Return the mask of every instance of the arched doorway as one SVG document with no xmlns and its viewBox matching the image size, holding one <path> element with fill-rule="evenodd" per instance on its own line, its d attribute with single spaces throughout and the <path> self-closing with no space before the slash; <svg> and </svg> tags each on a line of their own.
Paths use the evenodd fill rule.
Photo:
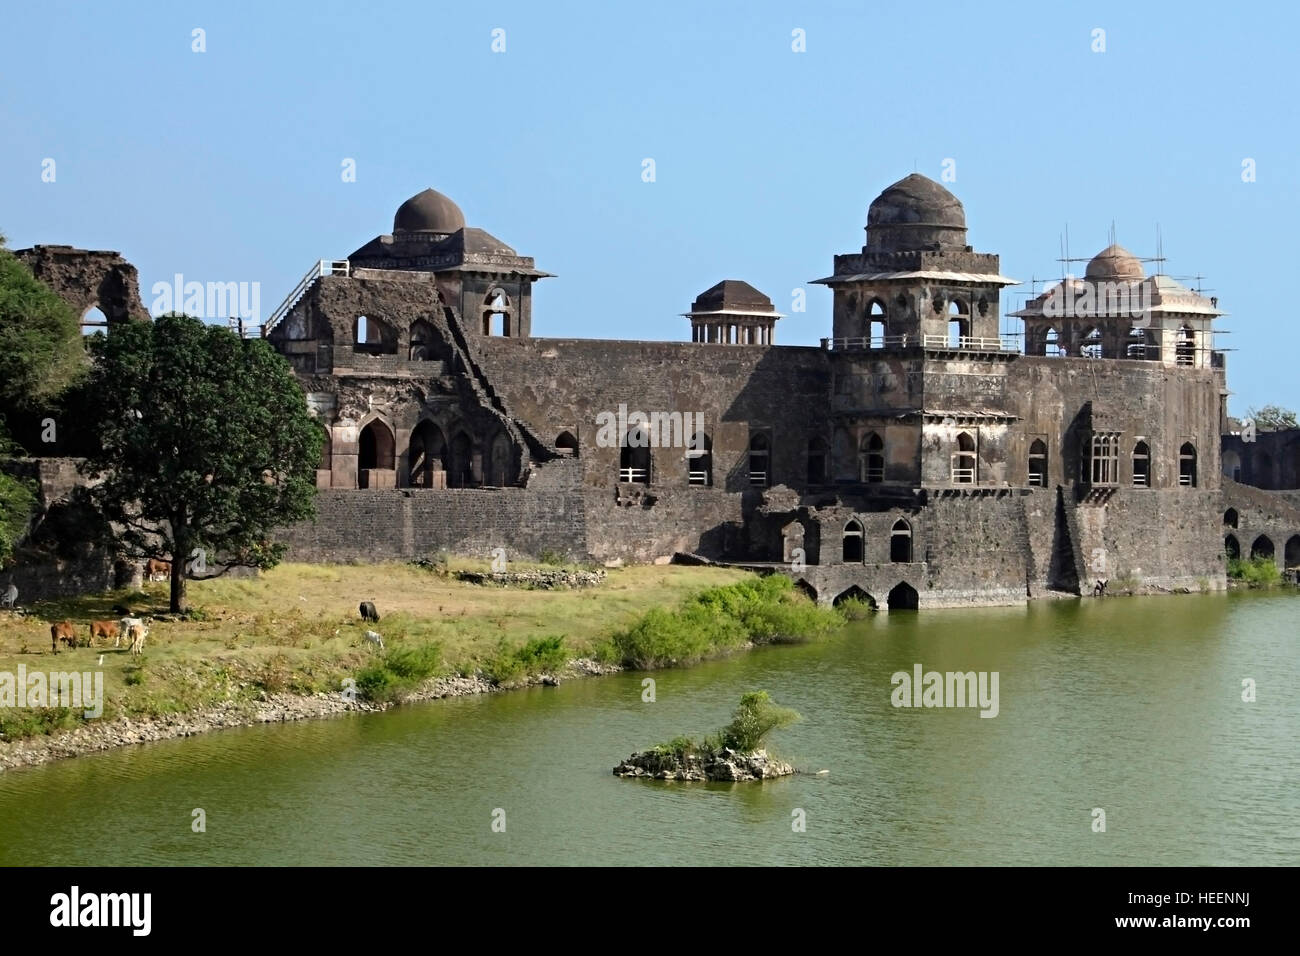
<svg viewBox="0 0 1300 956">
<path fill-rule="evenodd" d="M 408 451 L 408 481 L 410 486 L 425 488 L 446 487 L 447 447 L 442 431 L 435 423 L 429 420 L 424 420 L 413 430 Z"/>
<path fill-rule="evenodd" d="M 1264 535 L 1259 535 L 1252 544 L 1251 549 L 1251 558 L 1266 558 L 1272 560 L 1275 556 L 1275 547 L 1271 539 Z"/>
<path fill-rule="evenodd" d="M 795 583 L 795 587 L 815 603 L 817 600 L 817 591 L 807 580 L 801 579 Z"/>
<path fill-rule="evenodd" d="M 919 606 L 919 596 L 916 590 L 905 582 L 900 582 L 888 593 L 888 610 L 917 610 Z"/>
<path fill-rule="evenodd" d="M 448 460 L 448 487 L 469 487 L 473 484 L 472 455 L 473 444 L 466 432 L 462 431 L 457 433 L 450 443 L 450 452 Z"/>
<path fill-rule="evenodd" d="M 866 591 L 856 585 L 852 585 L 833 599 L 833 605 L 838 607 L 846 601 L 851 600 L 855 600 L 863 602 L 873 609 L 877 608 L 877 603 L 873 597 Z"/>
<path fill-rule="evenodd" d="M 392 487 L 391 479 L 386 484 L 377 472 L 393 472 L 395 468 L 395 442 L 393 433 L 383 421 L 377 419 L 372 421 L 362 430 L 359 441 L 358 462 L 358 488 Z"/>
<path fill-rule="evenodd" d="M 493 439 L 489 449 L 489 459 L 485 471 L 485 484 L 495 487 L 504 487 L 509 484 L 512 446 L 506 435 L 502 432 L 498 432 Z"/>
<path fill-rule="evenodd" d="M 1226 558 L 1230 560 L 1235 560 L 1240 558 L 1240 545 L 1235 535 L 1229 534 L 1224 537 L 1224 553 Z"/>
<path fill-rule="evenodd" d="M 1287 541 L 1284 550 L 1284 564 L 1286 568 L 1293 568 L 1300 567 L 1300 535 L 1293 535 Z"/>
</svg>

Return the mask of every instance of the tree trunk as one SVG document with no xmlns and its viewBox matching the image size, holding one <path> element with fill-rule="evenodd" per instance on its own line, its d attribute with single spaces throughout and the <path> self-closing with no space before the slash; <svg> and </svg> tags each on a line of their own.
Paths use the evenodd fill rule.
<svg viewBox="0 0 1300 956">
<path fill-rule="evenodd" d="M 186 598 L 186 583 L 184 557 L 182 552 L 178 551 L 172 556 L 171 569 L 170 594 L 170 612 L 175 613 L 181 613 L 188 609 Z"/>
</svg>

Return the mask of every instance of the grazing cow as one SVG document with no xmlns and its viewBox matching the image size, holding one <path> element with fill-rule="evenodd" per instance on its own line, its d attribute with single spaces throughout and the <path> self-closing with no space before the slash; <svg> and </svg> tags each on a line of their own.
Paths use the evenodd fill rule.
<svg viewBox="0 0 1300 956">
<path fill-rule="evenodd" d="M 99 639 L 117 638 L 119 634 L 119 624 L 115 621 L 104 621 L 92 620 L 89 625 L 90 635 L 90 645 L 95 645 Z"/>
<path fill-rule="evenodd" d="M 18 589 L 11 582 L 0 597 L 0 607 L 4 607 L 12 609 L 15 607 L 18 595 Z"/>
<path fill-rule="evenodd" d="M 381 650 L 385 649 L 383 640 L 381 635 L 374 631 L 370 630 L 366 630 L 364 633 L 364 637 L 366 641 L 377 646 Z"/>
<path fill-rule="evenodd" d="M 1094 597 L 1103 597 L 1105 596 L 1108 583 L 1108 579 L 1098 579 L 1095 583 L 1093 593 Z"/>
<path fill-rule="evenodd" d="M 120 646 L 121 640 L 126 639 L 129 647 L 130 639 L 130 632 L 132 627 L 144 627 L 144 623 L 142 619 L 128 616 L 123 618 L 118 622 L 119 628 L 119 632 L 115 635 L 114 646 L 116 648 Z"/>
<path fill-rule="evenodd" d="M 373 601 L 367 601 L 361 603 L 359 607 L 361 617 L 363 621 L 379 623 L 380 617 Z"/>
<path fill-rule="evenodd" d="M 157 580 L 164 581 L 169 579 L 171 572 L 171 566 L 170 562 L 151 558 L 146 561 L 145 568 L 145 574 L 147 579 L 151 581 Z"/>
<path fill-rule="evenodd" d="M 71 621 L 66 620 L 61 622 L 53 623 L 50 628 L 52 641 L 52 649 L 54 653 L 58 653 L 58 642 L 62 639 L 70 648 L 76 646 L 76 641 L 74 627 Z"/>
<path fill-rule="evenodd" d="M 137 656 L 142 654 L 145 641 L 148 634 L 148 627 L 142 623 L 135 623 L 130 626 L 127 635 L 130 641 L 130 653 Z"/>
</svg>

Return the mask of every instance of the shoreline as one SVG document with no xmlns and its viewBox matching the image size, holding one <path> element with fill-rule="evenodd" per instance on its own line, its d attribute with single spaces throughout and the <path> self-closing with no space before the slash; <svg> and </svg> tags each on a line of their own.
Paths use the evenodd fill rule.
<svg viewBox="0 0 1300 956">
<path fill-rule="evenodd" d="M 0 774 L 127 747 L 245 727 L 335 717 L 350 713 L 379 713 L 402 705 L 451 698 L 512 691 L 540 685 L 554 685 L 564 680 L 603 676 L 624 671 L 623 666 L 599 663 L 589 658 L 571 659 L 557 675 L 540 674 L 502 687 L 482 677 L 437 677 L 396 701 L 374 702 L 347 699 L 339 692 L 300 695 L 284 692 L 268 694 L 259 700 L 235 701 L 202 711 L 135 718 L 125 717 L 103 722 L 91 722 L 55 735 L 41 735 L 0 742 Z"/>
</svg>

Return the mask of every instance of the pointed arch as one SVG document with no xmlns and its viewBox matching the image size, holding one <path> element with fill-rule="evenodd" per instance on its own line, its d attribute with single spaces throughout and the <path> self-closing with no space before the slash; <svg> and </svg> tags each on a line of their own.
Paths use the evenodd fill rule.
<svg viewBox="0 0 1300 956">
<path fill-rule="evenodd" d="M 842 561 L 846 563 L 862 563 L 864 559 L 864 532 L 862 524 L 854 517 L 845 524 L 842 534 Z"/>
<path fill-rule="evenodd" d="M 1227 534 L 1224 539 L 1224 553 L 1227 559 L 1232 560 L 1240 559 L 1240 546 L 1237 537 L 1232 534 Z"/>
<path fill-rule="evenodd" d="M 632 425 L 624 435 L 620 450 L 619 481 L 623 483 L 632 483 L 649 484 L 652 464 L 649 429 L 643 425 Z"/>
<path fill-rule="evenodd" d="M 458 488 L 471 487 L 475 483 L 473 471 L 473 442 L 468 433 L 462 429 L 450 440 L 447 461 L 447 486 Z"/>
<path fill-rule="evenodd" d="M 711 437 L 703 431 L 698 431 L 689 437 L 686 454 L 688 484 L 708 487 L 712 486 L 712 444 Z"/>
<path fill-rule="evenodd" d="M 906 520 L 900 518 L 894 524 L 891 530 L 890 547 L 890 561 L 896 563 L 910 563 L 913 559 L 913 543 L 911 526 Z"/>
<path fill-rule="evenodd" d="M 1223 519 L 1223 523 L 1226 527 L 1230 527 L 1234 529 L 1238 528 L 1239 520 L 1238 511 L 1234 508 L 1229 508 L 1224 512 Z"/>
<path fill-rule="evenodd" d="M 855 600 L 860 601 L 866 604 L 874 611 L 877 607 L 877 603 L 873 596 L 857 585 L 852 585 L 836 596 L 833 600 L 833 605 L 837 607 L 850 600 Z"/>
<path fill-rule="evenodd" d="M 978 460 L 975 439 L 967 432 L 963 431 L 957 435 L 957 449 L 951 458 L 951 476 L 954 484 L 974 484 L 977 480 L 977 472 Z"/>
<path fill-rule="evenodd" d="M 393 431 L 387 423 L 379 418 L 374 418 L 362 428 L 359 438 L 358 455 L 358 477 L 357 488 L 385 487 L 372 472 L 392 472 L 395 468 L 395 440 Z"/>
<path fill-rule="evenodd" d="M 885 458 L 884 441 L 876 431 L 870 431 L 862 436 L 859 446 L 859 480 L 868 483 L 880 483 L 884 481 L 885 465 Z"/>
<path fill-rule="evenodd" d="M 572 433 L 566 430 L 560 433 L 555 440 L 555 446 L 561 453 L 575 458 L 579 457 L 579 448 L 577 439 Z"/>
<path fill-rule="evenodd" d="M 1149 444 L 1145 441 L 1138 441 L 1134 446 L 1132 454 L 1132 483 L 1134 487 L 1151 487 Z"/>
<path fill-rule="evenodd" d="M 421 421 L 412 432 L 408 447 L 407 458 L 408 483 L 410 487 L 429 488 L 446 487 L 447 455 L 448 450 L 443 432 L 433 420 L 425 418 Z"/>
<path fill-rule="evenodd" d="M 1251 546 L 1251 558 L 1264 558 L 1273 559 L 1275 555 L 1275 547 L 1271 539 L 1265 535 L 1259 535 L 1254 541 Z"/>
<path fill-rule="evenodd" d="M 1179 485 L 1185 487 L 1197 487 L 1197 455 L 1195 447 L 1190 441 L 1180 446 L 1179 455 Z"/>
<path fill-rule="evenodd" d="M 888 593 L 888 607 L 889 611 L 902 610 L 917 610 L 919 606 L 919 596 L 915 588 L 905 582 L 900 582 Z"/>
<path fill-rule="evenodd" d="M 1029 486 L 1045 487 L 1047 483 L 1048 467 L 1048 455 L 1046 443 L 1040 439 L 1035 439 L 1030 446 L 1028 457 L 1028 482 Z"/>
</svg>

